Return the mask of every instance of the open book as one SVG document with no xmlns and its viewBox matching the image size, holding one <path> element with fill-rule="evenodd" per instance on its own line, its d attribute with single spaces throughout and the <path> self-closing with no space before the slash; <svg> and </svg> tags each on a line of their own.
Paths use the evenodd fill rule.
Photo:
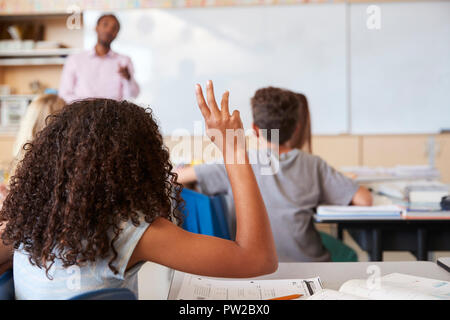
<svg viewBox="0 0 450 320">
<path fill-rule="evenodd" d="M 364 300 L 368 299 L 373 300 L 450 300 L 450 282 L 419 277 L 403 274 L 394 273 L 375 279 L 365 280 L 357 279 L 348 281 L 343 284 L 338 291 L 327 289 L 322 290 L 309 297 L 308 300 Z"/>
</svg>

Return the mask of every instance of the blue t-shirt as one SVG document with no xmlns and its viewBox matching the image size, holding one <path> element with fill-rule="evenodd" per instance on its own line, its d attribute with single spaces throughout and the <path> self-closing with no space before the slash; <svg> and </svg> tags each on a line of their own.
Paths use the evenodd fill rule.
<svg viewBox="0 0 450 320">
<path fill-rule="evenodd" d="M 49 275 L 52 279 L 47 278 L 45 269 L 34 266 L 30 263 L 26 252 L 19 250 L 15 250 L 13 268 L 16 299 L 20 300 L 25 299 L 53 300 L 60 299 L 67 299 L 86 292 L 106 288 L 129 288 L 138 298 L 138 291 L 137 274 L 144 262 L 139 263 L 126 272 L 126 270 L 129 260 L 138 242 L 149 225 L 140 215 L 140 225 L 134 226 L 130 220 L 123 222 L 120 226 L 122 230 L 114 245 L 118 255 L 113 264 L 119 273 L 115 274 L 108 265 L 112 255 L 104 259 L 99 259 L 94 262 L 90 262 L 80 266 L 71 266 L 63 269 L 61 260 L 57 259 L 49 271 Z"/>
</svg>

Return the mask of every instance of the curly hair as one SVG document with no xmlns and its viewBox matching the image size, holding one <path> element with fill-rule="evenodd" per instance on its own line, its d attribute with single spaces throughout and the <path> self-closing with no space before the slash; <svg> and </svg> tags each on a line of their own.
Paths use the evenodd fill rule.
<svg viewBox="0 0 450 320">
<path fill-rule="evenodd" d="M 299 112 L 298 113 L 299 103 L 298 99 L 293 92 L 279 88 L 271 87 L 265 87 L 257 90 L 251 100 L 252 111 L 253 117 L 253 121 L 259 128 L 268 130 L 267 135 L 267 140 L 280 145 L 286 142 L 290 139 L 294 132 L 298 122 Z M 274 128 L 279 130 L 279 141 L 272 141 L 271 132 Z"/>
<path fill-rule="evenodd" d="M 24 146 L 26 152 L 10 182 L 10 191 L 0 212 L 0 224 L 7 223 L 2 238 L 5 244 L 12 244 L 15 249 L 23 250 L 28 253 L 30 263 L 46 270 L 46 275 L 57 258 L 66 267 L 113 256 L 109 261 L 110 270 L 118 273 L 113 263 L 118 254 L 113 245 L 121 233 L 120 222 L 131 220 L 136 227 L 142 215 L 148 224 L 158 217 L 163 217 L 180 224 L 183 216 L 179 210 L 182 201 L 180 195 L 182 187 L 176 182 L 177 176 L 172 170 L 169 155 L 150 109 L 145 109 L 129 102 L 106 99 L 88 99 L 74 102 L 47 119 L 47 126 L 29 143 Z"/>
</svg>

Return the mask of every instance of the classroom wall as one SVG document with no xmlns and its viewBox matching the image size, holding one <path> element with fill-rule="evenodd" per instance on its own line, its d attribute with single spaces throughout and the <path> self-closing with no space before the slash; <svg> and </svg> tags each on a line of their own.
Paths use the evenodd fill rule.
<svg viewBox="0 0 450 320">
<path fill-rule="evenodd" d="M 360 165 L 375 166 L 383 166 L 429 164 L 429 136 L 434 137 L 436 155 L 435 164 L 442 174 L 444 181 L 450 182 L 450 135 L 429 135 L 425 134 L 415 135 L 399 135 L 314 135 L 313 140 L 313 149 L 314 153 L 321 156 L 332 165 L 336 167 Z M 57 11 L 64 14 L 59 17 L 44 18 L 46 27 L 45 39 L 61 41 L 72 47 L 81 48 L 83 44 L 83 29 L 73 30 L 68 35 L 66 26 L 67 12 L 56 7 L 52 8 L 49 1 L 33 1 L 33 5 L 29 0 L 16 1 L 14 6 L 11 6 L 11 1 L 0 0 L 1 15 L 6 14 L 32 14 Z M 0 83 L 7 83 L 15 89 L 15 93 L 24 94 L 30 93 L 29 82 L 38 78 L 46 85 L 54 88 L 58 87 L 62 65 L 49 65 L 47 66 L 32 66 L 0 67 Z M 0 168 L 10 161 L 14 134 L 0 134 Z M 378 1 L 352 0 L 348 2 L 366 2 L 370 3 L 385 2 L 408 2 L 406 1 Z M 90 1 L 80 1 L 81 9 L 106 9 L 101 7 L 82 7 Z M 169 136 L 164 139 L 170 149 L 176 144 Z M 312 3 L 345 2 L 346 1 L 308 1 Z M 151 1 L 155 7 L 167 7 L 156 1 Z M 134 6 L 144 5 L 142 1 L 133 1 Z M 220 1 L 211 1 L 212 6 L 220 5 Z M 201 4 L 191 0 L 190 5 L 195 6 Z M 234 1 L 233 4 L 244 4 L 246 1 Z M 201 148 L 205 148 L 209 143 L 206 139 Z M 188 4 L 181 1 L 177 6 L 181 7 Z M 174 7 L 175 2 L 169 2 Z M 127 1 L 127 6 L 132 2 Z"/>
<path fill-rule="evenodd" d="M 366 166 L 375 167 L 379 166 L 414 165 L 425 165 L 429 164 L 428 150 L 430 137 L 434 138 L 435 162 L 436 168 L 440 171 L 443 182 L 450 183 L 450 134 L 442 134 L 438 135 L 394 135 L 372 136 L 345 135 L 333 136 L 313 136 L 312 140 L 313 148 L 313 153 L 325 159 L 329 164 L 338 169 L 347 166 Z M 0 169 L 7 169 L 12 158 L 12 151 L 15 135 L 11 133 L 6 134 L 0 134 Z M 192 148 L 197 143 L 201 145 L 201 149 L 205 150 L 211 143 L 207 137 L 189 137 Z M 164 137 L 165 145 L 172 151 L 179 141 L 169 136 Z M 220 154 L 216 154 L 216 159 L 220 159 Z"/>
</svg>

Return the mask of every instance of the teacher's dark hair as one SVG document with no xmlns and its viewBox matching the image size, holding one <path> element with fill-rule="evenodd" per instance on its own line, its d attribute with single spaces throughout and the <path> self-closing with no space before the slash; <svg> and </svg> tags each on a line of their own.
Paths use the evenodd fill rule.
<svg viewBox="0 0 450 320">
<path fill-rule="evenodd" d="M 109 17 L 114 18 L 117 23 L 119 31 L 120 29 L 120 22 L 117 17 L 113 14 L 109 13 L 105 14 L 104 14 L 99 17 L 97 21 L 97 26 L 98 26 L 103 18 Z"/>
<path fill-rule="evenodd" d="M 25 251 L 29 256 L 30 263 L 46 270 L 46 274 L 56 259 L 61 259 L 63 267 L 82 264 L 100 259 L 108 259 L 110 269 L 117 273 L 114 261 L 118 255 L 114 245 L 121 233 L 120 223 L 130 220 L 137 227 L 141 215 L 149 224 L 160 216 L 178 224 L 182 222 L 182 214 L 177 209 L 182 203 L 180 195 L 182 187 L 176 181 L 177 175 L 173 173 L 168 151 L 163 144 L 163 140 L 150 109 L 144 109 L 130 102 L 105 99 L 90 99 L 73 102 L 58 113 L 49 117 L 47 126 L 37 134 L 36 138 L 24 146 L 26 152 L 10 182 L 10 191 L 0 212 L 0 225 L 6 224 L 2 237 L 4 243 Z"/>
</svg>

